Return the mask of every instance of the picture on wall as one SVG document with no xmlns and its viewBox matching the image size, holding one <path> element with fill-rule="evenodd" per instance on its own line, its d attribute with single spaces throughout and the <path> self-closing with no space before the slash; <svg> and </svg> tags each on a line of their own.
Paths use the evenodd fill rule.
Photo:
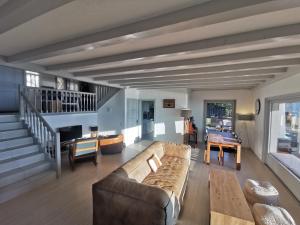
<svg viewBox="0 0 300 225">
<path fill-rule="evenodd" d="M 175 108 L 175 99 L 163 99 L 163 108 Z"/>
</svg>

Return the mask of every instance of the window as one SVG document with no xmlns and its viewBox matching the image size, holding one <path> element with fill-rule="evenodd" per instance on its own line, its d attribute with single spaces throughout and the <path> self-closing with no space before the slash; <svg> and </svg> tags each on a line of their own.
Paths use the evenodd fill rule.
<svg viewBox="0 0 300 225">
<path fill-rule="evenodd" d="M 57 89 L 62 90 L 66 89 L 65 88 L 65 79 L 60 77 L 57 77 Z"/>
<path fill-rule="evenodd" d="M 34 72 L 30 71 L 26 71 L 26 86 L 31 87 L 39 87 L 39 73 Z"/>
<path fill-rule="evenodd" d="M 69 80 L 67 82 L 67 90 L 76 91 L 80 90 L 79 89 L 79 86 L 77 81 Z"/>
<path fill-rule="evenodd" d="M 299 143 L 300 137 L 300 101 L 296 101 L 294 102 L 281 102 L 279 103 L 275 102 L 271 104 L 270 120 L 269 131 L 269 153 L 275 156 L 280 160 L 282 158 L 291 158 L 296 157 L 300 159 Z"/>
<path fill-rule="evenodd" d="M 205 106 L 204 104 L 205 110 L 205 128 L 210 129 L 208 128 L 212 128 L 221 129 L 227 131 L 232 131 L 234 127 L 235 106 L 235 101 L 233 100 L 226 101 L 205 101 Z"/>
</svg>

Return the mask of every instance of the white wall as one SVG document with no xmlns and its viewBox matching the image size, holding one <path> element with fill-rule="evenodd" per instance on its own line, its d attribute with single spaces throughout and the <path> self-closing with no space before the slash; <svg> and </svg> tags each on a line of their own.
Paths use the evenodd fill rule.
<svg viewBox="0 0 300 225">
<path fill-rule="evenodd" d="M 124 140 L 124 142 L 126 146 L 134 143 L 138 140 L 140 136 L 140 134 L 141 126 L 135 122 L 139 120 L 138 102 L 139 98 L 139 91 L 135 89 L 125 89 L 125 103 L 124 101 L 125 107 L 124 120 L 125 126 L 123 130 Z M 132 103 L 133 103 L 136 102 L 136 107 L 133 107 Z"/>
<path fill-rule="evenodd" d="M 192 115 L 194 116 L 196 126 L 198 127 L 199 133 L 199 138 L 203 137 L 204 126 L 203 122 L 204 120 L 203 116 L 204 112 L 204 100 L 236 100 L 236 110 L 237 114 L 246 114 L 253 113 L 254 111 L 253 94 L 251 90 L 218 90 L 220 91 L 211 90 L 207 91 L 206 90 L 202 91 L 192 91 L 189 98 L 189 104 L 192 111 Z M 236 131 L 243 141 L 243 146 L 250 147 L 250 144 L 253 139 L 253 122 L 236 121 Z"/>
<path fill-rule="evenodd" d="M 126 91 L 122 90 L 115 95 L 98 110 L 98 120 L 97 118 L 99 133 L 102 135 L 106 135 L 117 134 L 121 133 L 125 125 L 124 123 L 125 113 L 125 92 Z"/>
<path fill-rule="evenodd" d="M 183 119 L 180 115 L 180 109 L 188 107 L 188 94 L 186 90 L 171 90 L 167 91 L 163 90 L 147 90 L 125 89 L 125 126 L 123 131 L 125 144 L 129 145 L 140 139 L 142 134 L 142 119 L 141 100 L 153 100 L 155 103 L 155 110 L 154 114 L 155 119 L 154 132 L 154 140 L 167 141 L 179 143 L 183 143 Z M 175 99 L 176 107 L 175 109 L 167 109 L 163 108 L 163 99 Z M 133 105 L 136 101 L 137 107 Z M 138 121 L 137 123 L 134 121 Z"/>
<path fill-rule="evenodd" d="M 89 137 L 90 135 L 90 126 L 97 126 L 97 113 L 73 113 L 71 114 L 51 115 L 45 115 L 43 116 L 45 119 L 53 129 L 57 129 L 57 128 L 69 126 L 82 125 L 82 133 L 84 137 Z"/>
<path fill-rule="evenodd" d="M 254 89 L 253 98 L 253 105 L 255 100 L 255 99 L 259 98 L 261 102 L 261 110 L 260 115 L 256 116 L 254 134 L 255 134 L 252 148 L 258 157 L 262 158 L 263 149 L 264 127 L 264 118 L 265 102 L 265 98 L 270 97 L 300 92 L 300 71 L 299 67 L 294 69 L 289 72 L 294 75 L 285 79 L 277 81 L 265 86 L 259 87 Z"/>
<path fill-rule="evenodd" d="M 188 108 L 188 93 L 183 90 L 173 90 L 168 91 L 160 90 L 140 90 L 139 93 L 139 100 L 154 100 L 155 104 L 154 115 L 154 140 L 175 142 L 176 143 L 183 143 L 183 139 L 184 127 L 183 119 L 180 115 L 180 108 Z M 175 108 L 163 108 L 163 99 L 175 99 Z"/>
</svg>

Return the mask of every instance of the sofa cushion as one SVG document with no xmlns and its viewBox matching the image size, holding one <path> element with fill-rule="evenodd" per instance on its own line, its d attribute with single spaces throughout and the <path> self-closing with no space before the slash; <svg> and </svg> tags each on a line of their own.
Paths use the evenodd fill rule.
<svg viewBox="0 0 300 225">
<path fill-rule="evenodd" d="M 169 156 L 165 156 L 161 159 L 162 165 L 158 169 L 156 173 L 152 172 L 144 179 L 142 183 L 147 185 L 156 186 L 161 188 L 167 191 L 173 191 L 178 199 L 180 198 L 181 193 L 184 186 L 185 180 L 188 173 L 189 164 L 187 160 L 182 158 L 175 157 Z"/>
<path fill-rule="evenodd" d="M 151 171 L 151 169 L 147 161 L 153 154 L 156 154 L 160 159 L 164 156 L 164 152 L 163 143 L 161 142 L 155 142 L 151 145 L 145 150 L 140 154 L 130 160 L 115 172 L 115 173 L 119 173 L 119 170 L 121 170 L 120 174 L 125 175 L 129 178 L 134 180 L 140 183 L 145 179 L 145 177 L 149 175 Z"/>
<path fill-rule="evenodd" d="M 165 155 L 171 156 L 174 157 L 182 158 L 188 160 L 190 163 L 191 153 L 191 147 L 187 145 L 182 144 L 168 143 L 164 143 L 164 151 Z"/>
</svg>

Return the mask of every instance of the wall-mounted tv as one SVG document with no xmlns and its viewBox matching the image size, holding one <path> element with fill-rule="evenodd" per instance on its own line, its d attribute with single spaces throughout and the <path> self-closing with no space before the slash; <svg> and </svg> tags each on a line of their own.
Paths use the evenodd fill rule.
<svg viewBox="0 0 300 225">
<path fill-rule="evenodd" d="M 72 140 L 77 138 L 81 138 L 82 136 L 82 125 L 77 125 L 75 126 L 71 126 L 59 128 L 60 136 L 60 141 L 63 142 Z"/>
</svg>

